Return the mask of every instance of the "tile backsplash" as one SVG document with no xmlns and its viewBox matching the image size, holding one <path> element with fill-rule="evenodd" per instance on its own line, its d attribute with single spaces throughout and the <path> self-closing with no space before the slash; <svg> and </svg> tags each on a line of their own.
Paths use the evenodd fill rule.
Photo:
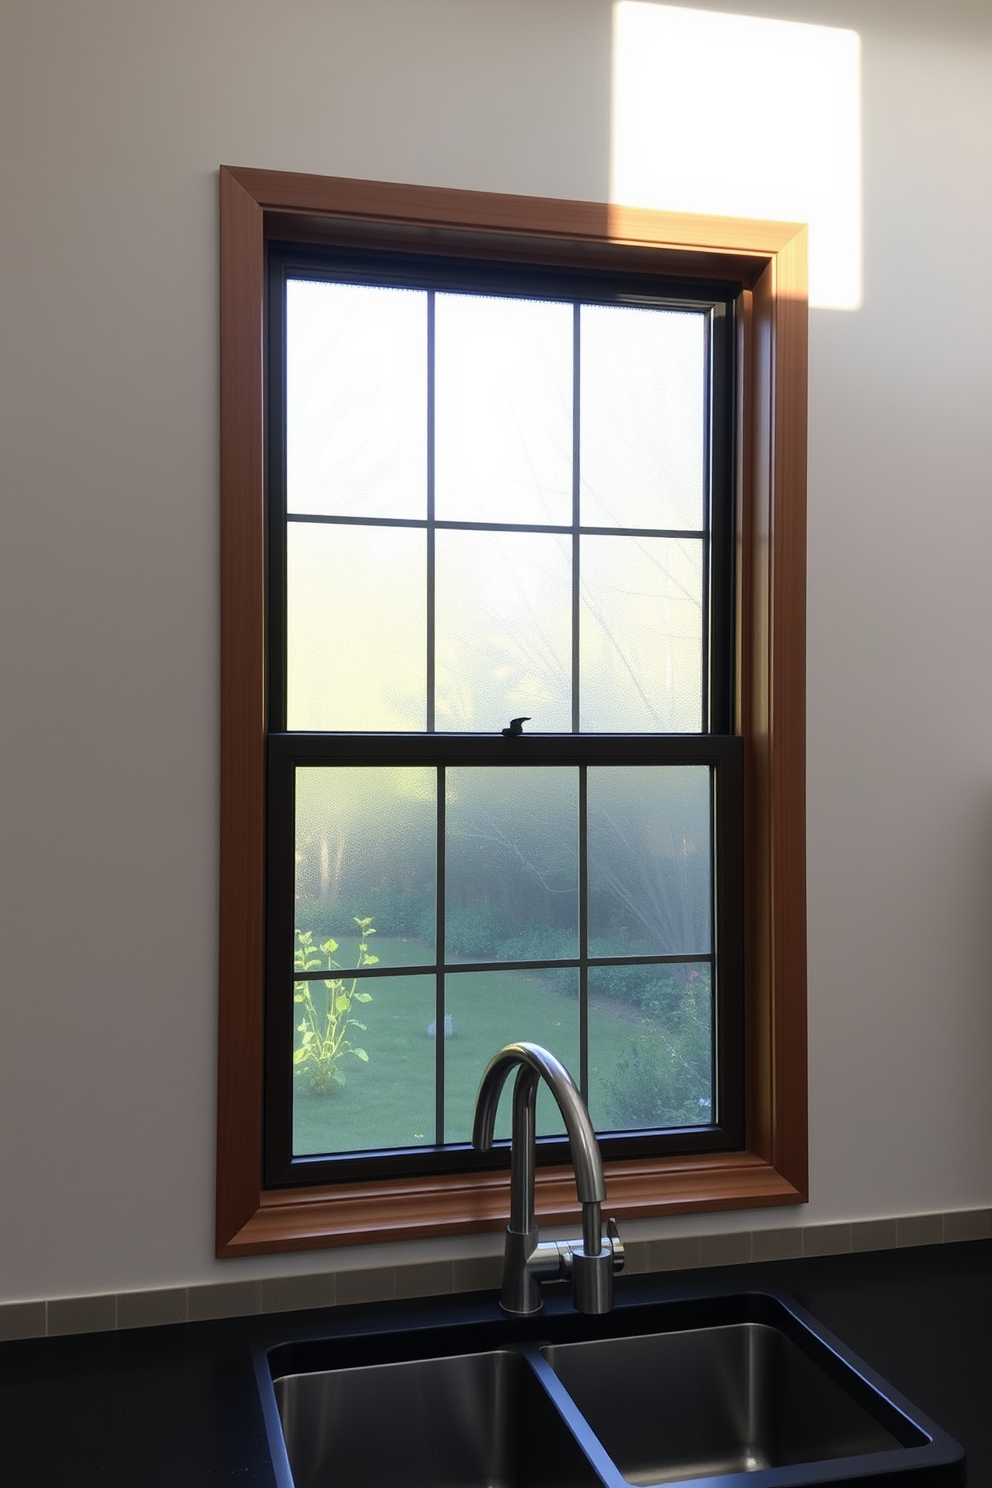
<svg viewBox="0 0 992 1488">
<path fill-rule="evenodd" d="M 0 1341 L 131 1328 L 403 1298 L 495 1289 L 500 1283 L 501 1255 L 495 1254 L 468 1258 L 213 1283 L 182 1287 L 0 1304 Z M 992 1209 L 975 1209 L 870 1220 L 629 1241 L 626 1245 L 626 1273 L 639 1274 L 974 1240 L 992 1237 Z"/>
</svg>

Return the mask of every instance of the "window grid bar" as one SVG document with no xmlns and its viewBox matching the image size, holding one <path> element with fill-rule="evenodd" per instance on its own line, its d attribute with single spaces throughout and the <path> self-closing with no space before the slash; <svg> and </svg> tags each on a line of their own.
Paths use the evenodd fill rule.
<svg viewBox="0 0 992 1488">
<path fill-rule="evenodd" d="M 435 594 L 436 572 L 435 536 L 435 292 L 429 290 L 427 298 L 427 503 L 426 608 L 426 733 L 435 732 L 435 670 L 436 658 L 435 635 Z"/>
<path fill-rule="evenodd" d="M 288 523 L 310 523 L 316 525 L 346 525 L 444 530 L 571 535 L 577 531 L 580 535 L 663 538 L 679 540 L 705 540 L 709 534 L 705 528 L 648 528 L 569 525 L 532 523 L 475 522 L 467 520 L 416 518 L 402 518 L 306 513 L 286 513 Z M 429 471 L 433 466 L 433 460 L 429 457 Z M 428 454 L 432 455 L 433 440 Z"/>
<path fill-rule="evenodd" d="M 711 445 L 713 434 L 713 359 L 712 355 L 713 315 L 712 310 L 705 319 L 704 362 L 703 494 L 705 521 L 702 558 L 702 602 L 701 689 L 702 707 L 701 732 L 709 732 L 712 726 L 713 704 L 713 671 L 710 650 L 710 583 L 712 512 L 713 507 Z"/>
<path fill-rule="evenodd" d="M 734 347 L 736 343 L 735 321 L 731 312 L 715 308 L 710 317 L 709 436 L 705 450 L 709 466 L 708 497 L 709 558 L 706 567 L 709 580 L 708 609 L 709 640 L 708 651 L 710 668 L 708 729 L 716 734 L 731 732 L 734 726 L 734 680 L 737 669 L 733 642 L 735 607 L 735 574 L 733 496 L 730 486 L 733 467 L 731 417 L 734 400 Z"/>
<path fill-rule="evenodd" d="M 306 282 L 344 283 L 368 288 L 387 287 L 426 292 L 519 300 L 526 299 L 557 305 L 572 303 L 574 282 L 579 281 L 578 294 L 582 303 L 610 308 L 629 306 L 697 316 L 715 298 L 720 299 L 735 286 L 729 282 L 719 288 L 704 279 L 687 288 L 686 284 L 649 271 L 638 276 L 639 288 L 625 271 L 606 277 L 613 282 L 613 288 L 603 288 L 603 277 L 598 271 L 570 273 L 570 287 L 562 288 L 560 276 L 553 272 L 558 291 L 545 282 L 547 276 L 532 265 L 526 284 L 518 278 L 510 289 L 494 264 L 457 256 L 445 259 L 443 268 L 430 268 L 424 255 L 368 251 L 361 264 L 355 264 L 355 252 L 339 247 L 334 264 L 318 263 L 309 255 L 325 252 L 319 248 L 308 250 L 300 243 L 298 251 L 284 256 L 287 277 Z"/>
<path fill-rule="evenodd" d="M 580 505 L 581 501 L 580 482 L 580 453 L 581 441 L 580 408 L 581 306 L 576 301 L 573 305 L 572 429 L 572 593 L 571 638 L 572 661 L 571 712 L 571 728 L 574 735 L 580 731 L 580 579 Z"/>
<path fill-rule="evenodd" d="M 436 802 L 436 859 L 435 882 L 436 901 L 435 914 L 436 955 L 435 1038 L 435 1145 L 441 1148 L 444 1144 L 445 1070 L 444 1066 L 445 1054 L 444 1024 L 445 1004 L 445 978 L 446 842 L 446 767 L 440 764 L 437 769 Z"/>
<path fill-rule="evenodd" d="M 439 959 L 436 963 L 392 967 L 352 968 L 347 971 L 348 979 L 359 978 L 375 979 L 402 976 L 431 975 L 443 971 L 446 977 L 473 973 L 510 970 L 516 971 L 570 969 L 582 969 L 583 965 L 590 967 L 712 964 L 716 960 L 713 952 L 662 954 L 637 957 L 577 957 L 552 960 L 491 961 L 447 963 Z M 324 971 L 311 973 L 293 972 L 293 979 L 297 981 L 326 979 L 328 973 Z"/>
<path fill-rule="evenodd" d="M 717 1077 L 722 1053 L 719 1047 L 721 1019 L 719 1015 L 720 986 L 722 963 L 714 957 L 710 977 L 710 1008 L 711 1024 L 710 1057 L 711 1121 L 722 1122 L 724 1113 L 721 1109 L 721 1083 Z M 710 809 L 710 833 L 711 887 L 709 907 L 711 945 L 716 949 L 718 945 L 720 919 L 718 901 L 720 890 L 721 866 L 717 859 L 720 848 L 718 841 L 717 781 L 716 772 L 711 770 L 709 801 Z"/>
<path fill-rule="evenodd" d="M 588 1018 L 588 881 L 587 786 L 587 766 L 579 766 L 578 790 L 578 852 L 579 894 L 578 919 L 579 945 L 582 956 L 579 968 L 579 1037 L 580 1059 L 579 1084 L 583 1099 L 588 1104 L 589 1084 Z"/>
<path fill-rule="evenodd" d="M 269 307 L 275 312 L 270 332 L 280 374 L 269 379 L 268 406 L 270 477 L 273 490 L 267 517 L 269 549 L 267 579 L 271 612 L 280 627 L 280 644 L 270 646 L 268 661 L 269 672 L 268 681 L 270 727 L 285 727 L 287 711 L 287 650 L 286 645 L 288 578 L 288 541 L 282 515 L 288 503 L 288 337 L 286 307 L 288 278 L 285 271 L 279 271 L 270 266 L 268 280 Z"/>
<path fill-rule="evenodd" d="M 269 754 L 274 762 L 287 767 L 352 768 L 373 765 L 418 765 L 433 770 L 438 764 L 502 766 L 509 764 L 548 767 L 560 765 L 610 765 L 623 769 L 645 765 L 720 767 L 739 751 L 738 736 L 690 733 L 661 735 L 650 733 L 618 734 L 591 732 L 576 736 L 566 733 L 524 733 L 515 741 L 510 762 L 506 743 L 498 732 L 476 733 L 442 732 L 427 736 L 422 733 L 366 734 L 356 731 L 269 733 Z"/>
</svg>

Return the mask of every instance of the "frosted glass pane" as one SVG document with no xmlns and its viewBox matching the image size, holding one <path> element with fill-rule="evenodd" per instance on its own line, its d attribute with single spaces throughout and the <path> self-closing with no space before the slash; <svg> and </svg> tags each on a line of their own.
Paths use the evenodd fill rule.
<svg viewBox="0 0 992 1488">
<path fill-rule="evenodd" d="M 359 979 L 356 985 L 371 996 L 371 1002 L 352 1004 L 365 1030 L 350 1030 L 368 1055 L 366 1063 L 353 1056 L 344 1059 L 345 1085 L 332 1081 L 322 1089 L 307 1080 L 306 1066 L 297 1066 L 293 1095 L 293 1151 L 296 1156 L 350 1152 L 386 1148 L 431 1146 L 434 1142 L 435 1044 L 429 1033 L 436 993 L 434 976 L 421 976 Z M 321 980 L 311 996 L 320 1010 L 327 992 Z M 303 1035 L 296 1029 L 296 1048 L 300 1047 Z M 300 1003 L 293 1004 L 299 1024 Z M 352 980 L 347 978 L 340 985 L 349 989 Z"/>
<path fill-rule="evenodd" d="M 708 963 L 589 968 L 589 1110 L 597 1131 L 618 1131 L 711 1125 L 714 1118 L 711 974 Z"/>
<path fill-rule="evenodd" d="M 664 732 L 698 732 L 702 726 L 702 605 L 703 585 L 701 540 L 587 536 L 581 539 L 580 692 L 581 728 L 592 731 Z"/>
<path fill-rule="evenodd" d="M 436 774 L 433 768 L 380 766 L 332 767 L 300 766 L 295 774 L 296 824 L 295 929 L 311 933 L 314 945 L 331 936 L 339 943 L 341 961 L 355 966 L 360 937 L 356 921 L 372 920 L 375 944 L 371 948 L 383 965 L 428 965 L 434 960 L 436 848 Z"/>
<path fill-rule="evenodd" d="M 287 727 L 291 730 L 356 730 L 387 731 L 424 729 L 426 719 L 426 540 L 423 531 L 401 528 L 370 528 L 294 522 L 287 527 Z"/>
<path fill-rule="evenodd" d="M 590 767 L 587 774 L 589 909 L 589 952 L 594 956 L 708 953 L 711 947 L 712 898 L 710 769 L 705 766 Z"/>
<path fill-rule="evenodd" d="M 586 306 L 581 307 L 580 454 L 581 521 L 585 525 L 701 529 L 703 525 L 705 409 L 706 405 L 706 320 L 703 314 L 652 309 Z"/>
<path fill-rule="evenodd" d="M 438 519 L 570 524 L 572 505 L 572 359 L 573 313 L 571 305 L 537 300 L 438 294 L 435 307 L 436 511 Z"/>
<path fill-rule="evenodd" d="M 549 534 L 485 533 L 439 531 L 436 541 L 436 725 L 439 730 L 498 732 L 514 716 L 529 715 L 532 721 L 524 727 L 534 731 L 564 731 L 570 728 L 571 564 L 569 539 Z"/>
<path fill-rule="evenodd" d="M 424 517 L 426 513 L 427 387 L 427 295 L 424 291 L 292 280 L 287 285 L 287 499 L 289 512 L 331 515 Z"/>
<path fill-rule="evenodd" d="M 448 973 L 445 982 L 445 1006 L 451 1020 L 445 1046 L 445 1141 L 466 1142 L 470 1141 L 475 1102 L 481 1077 L 490 1060 L 506 1043 L 524 1040 L 546 1047 L 564 1063 L 578 1082 L 579 1060 L 578 970 L 565 968 L 546 971 L 507 971 Z M 546 1088 L 538 1094 L 536 1120 L 537 1135 L 556 1135 L 565 1131 L 558 1107 Z M 497 1115 L 496 1136 L 502 1139 L 511 1135 L 512 1079 L 506 1084 Z"/>
<path fill-rule="evenodd" d="M 449 959 L 476 961 L 575 958 L 578 950 L 578 771 L 569 767 L 521 768 L 449 768 L 446 774 L 446 953 Z"/>
</svg>

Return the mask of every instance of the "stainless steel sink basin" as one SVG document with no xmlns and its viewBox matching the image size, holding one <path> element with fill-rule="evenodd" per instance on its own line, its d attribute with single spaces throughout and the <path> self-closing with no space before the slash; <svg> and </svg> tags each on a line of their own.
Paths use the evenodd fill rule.
<svg viewBox="0 0 992 1488">
<path fill-rule="evenodd" d="M 895 1450 L 904 1445 L 778 1329 L 763 1323 L 748 1322 L 645 1336 L 547 1347 L 541 1351 L 627 1482 L 638 1485 L 661 1484 Z"/>
<path fill-rule="evenodd" d="M 598 1488 L 597 1477 L 521 1353 L 509 1349 L 483 1353 L 292 1375 L 275 1380 L 275 1392 L 295 1488 L 330 1488 L 330 1484 L 357 1488 L 511 1488 Z"/>
<path fill-rule="evenodd" d="M 845 1482 L 872 1488 L 957 1488 L 966 1481 L 963 1450 L 789 1300 L 767 1292 L 681 1297 L 587 1318 L 568 1311 L 526 1319 L 481 1320 L 404 1333 L 393 1328 L 281 1345 L 259 1363 L 260 1383 L 279 1488 L 557 1488 L 623 1488 L 627 1485 L 677 1484 L 726 1488 L 800 1488 Z"/>
</svg>

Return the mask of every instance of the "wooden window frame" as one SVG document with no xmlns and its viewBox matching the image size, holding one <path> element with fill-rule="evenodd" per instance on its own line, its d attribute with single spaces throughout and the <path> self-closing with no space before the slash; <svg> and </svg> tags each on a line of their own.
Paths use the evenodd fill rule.
<svg viewBox="0 0 992 1488">
<path fill-rule="evenodd" d="M 713 278 L 740 284 L 737 416 L 737 686 L 735 729 L 744 738 L 746 1145 L 742 1151 L 608 1162 L 609 1212 L 630 1218 L 797 1203 L 807 1199 L 806 942 L 805 917 L 805 515 L 807 378 L 806 228 L 796 224 L 687 216 L 615 206 L 225 167 L 221 168 L 221 797 L 217 1256 L 230 1256 L 498 1230 L 505 1225 L 509 1210 L 508 1174 L 490 1171 L 271 1190 L 262 1187 L 266 579 L 265 266 L 267 239 L 397 247 L 564 265 L 605 263 L 687 278 Z M 536 1207 L 544 1225 L 572 1217 L 576 1201 L 571 1167 L 539 1168 Z"/>
</svg>

